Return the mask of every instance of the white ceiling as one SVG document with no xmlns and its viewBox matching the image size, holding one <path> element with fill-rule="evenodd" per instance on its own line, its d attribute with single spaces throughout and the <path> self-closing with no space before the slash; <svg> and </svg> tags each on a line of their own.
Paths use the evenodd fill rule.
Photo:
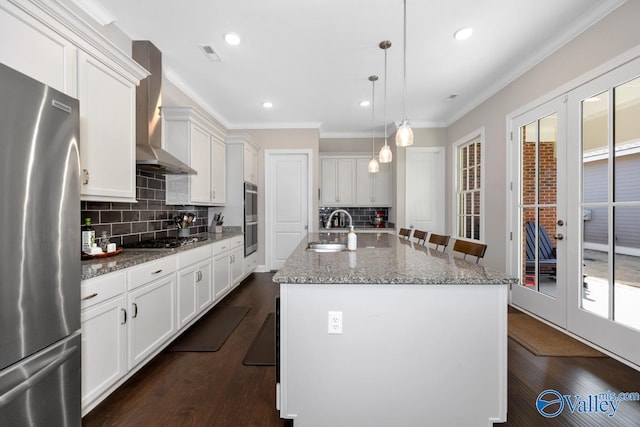
<svg viewBox="0 0 640 427">
<path fill-rule="evenodd" d="M 79 4 L 95 2 L 115 19 L 114 24 L 134 40 L 150 40 L 163 52 L 164 74 L 230 129 L 319 127 L 321 138 L 371 136 L 371 109 L 358 106 L 361 100 L 371 98 L 370 74 L 377 74 L 375 111 L 376 134 L 383 128 L 383 95 L 384 51 L 378 47 L 380 41 L 391 40 L 392 46 L 388 51 L 386 118 L 389 125 L 402 119 L 403 0 L 152 0 L 76 0 Z M 622 0 L 407 0 L 407 116 L 415 127 L 446 126 L 470 110 L 619 5 Z M 454 30 L 471 25 L 474 31 L 471 39 L 459 42 L 453 38 Z M 209 44 L 220 54 L 222 62 L 211 62 L 197 46 Z M 243 42 L 238 46 L 227 46 L 222 35 L 230 31 L 240 34 Z M 265 110 L 261 105 L 266 99 L 274 103 L 272 110 Z M 458 95 L 452 102 L 447 99 L 452 94 Z"/>
</svg>

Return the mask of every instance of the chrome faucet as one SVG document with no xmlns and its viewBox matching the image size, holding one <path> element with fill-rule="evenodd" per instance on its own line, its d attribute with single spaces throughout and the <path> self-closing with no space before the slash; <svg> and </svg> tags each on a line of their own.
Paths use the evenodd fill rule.
<svg viewBox="0 0 640 427">
<path fill-rule="evenodd" d="M 352 224 L 352 218 L 350 214 L 345 210 L 341 209 L 337 209 L 330 214 L 325 226 L 325 229 L 330 229 L 331 227 L 331 221 L 335 213 L 343 213 L 347 215 L 349 219 L 349 225 L 350 229 L 353 225 Z"/>
</svg>

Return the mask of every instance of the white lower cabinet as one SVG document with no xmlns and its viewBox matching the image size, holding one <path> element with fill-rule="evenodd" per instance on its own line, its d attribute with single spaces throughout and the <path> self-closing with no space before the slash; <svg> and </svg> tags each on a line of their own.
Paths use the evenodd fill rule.
<svg viewBox="0 0 640 427">
<path fill-rule="evenodd" d="M 240 246 L 237 246 L 232 249 L 230 254 L 231 274 L 231 278 L 230 280 L 233 287 L 235 287 L 242 280 L 243 276 L 243 270 L 244 248 L 243 241 Z"/>
<path fill-rule="evenodd" d="M 127 320 L 125 286 L 125 272 L 116 272 L 83 282 L 81 287 L 82 303 L 81 319 L 82 327 L 82 407 L 86 408 L 126 374 L 127 370 L 126 349 L 126 336 Z"/>
<path fill-rule="evenodd" d="M 206 313 L 213 305 L 231 291 L 247 274 L 244 264 L 244 235 L 239 235 L 232 238 L 201 246 L 125 269 L 83 281 L 81 285 L 82 359 L 82 414 L 85 415 L 166 346 L 171 340 Z"/>
<path fill-rule="evenodd" d="M 230 245 L 226 242 L 221 242 L 214 245 L 214 260 L 213 265 L 214 299 L 217 300 L 229 290 L 231 286 L 230 273 L 230 260 L 229 251 Z"/>
<path fill-rule="evenodd" d="M 244 236 L 240 236 L 230 239 L 215 243 L 213 246 L 214 258 L 214 297 L 216 300 L 226 294 L 242 280 L 244 271 L 243 267 L 244 255 Z"/>
<path fill-rule="evenodd" d="M 212 260 L 212 245 L 211 245 L 180 253 L 178 257 L 177 292 L 178 328 L 185 326 L 213 301 L 212 294 L 212 278 L 211 273 L 213 261 Z"/>
<path fill-rule="evenodd" d="M 131 369 L 151 354 L 173 335 L 176 330 L 176 320 L 175 287 L 176 281 L 175 274 L 171 274 L 142 286 L 128 293 L 128 304 L 130 316 L 130 322 L 128 340 L 128 367 Z"/>
</svg>

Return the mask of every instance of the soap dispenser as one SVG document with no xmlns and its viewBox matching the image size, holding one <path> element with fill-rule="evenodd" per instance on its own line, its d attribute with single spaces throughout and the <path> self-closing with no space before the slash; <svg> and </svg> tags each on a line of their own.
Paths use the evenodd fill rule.
<svg viewBox="0 0 640 427">
<path fill-rule="evenodd" d="M 357 236 L 352 225 L 350 227 L 347 238 L 347 249 L 350 251 L 355 251 L 357 247 Z"/>
</svg>

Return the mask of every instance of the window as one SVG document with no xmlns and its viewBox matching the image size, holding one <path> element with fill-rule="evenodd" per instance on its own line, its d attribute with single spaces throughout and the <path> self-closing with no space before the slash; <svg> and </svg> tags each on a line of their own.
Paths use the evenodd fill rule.
<svg viewBox="0 0 640 427">
<path fill-rule="evenodd" d="M 465 138 L 456 145 L 455 173 L 456 197 L 456 237 L 459 238 L 483 241 L 482 208 L 484 198 L 482 188 L 483 131 L 469 138 Z"/>
</svg>

